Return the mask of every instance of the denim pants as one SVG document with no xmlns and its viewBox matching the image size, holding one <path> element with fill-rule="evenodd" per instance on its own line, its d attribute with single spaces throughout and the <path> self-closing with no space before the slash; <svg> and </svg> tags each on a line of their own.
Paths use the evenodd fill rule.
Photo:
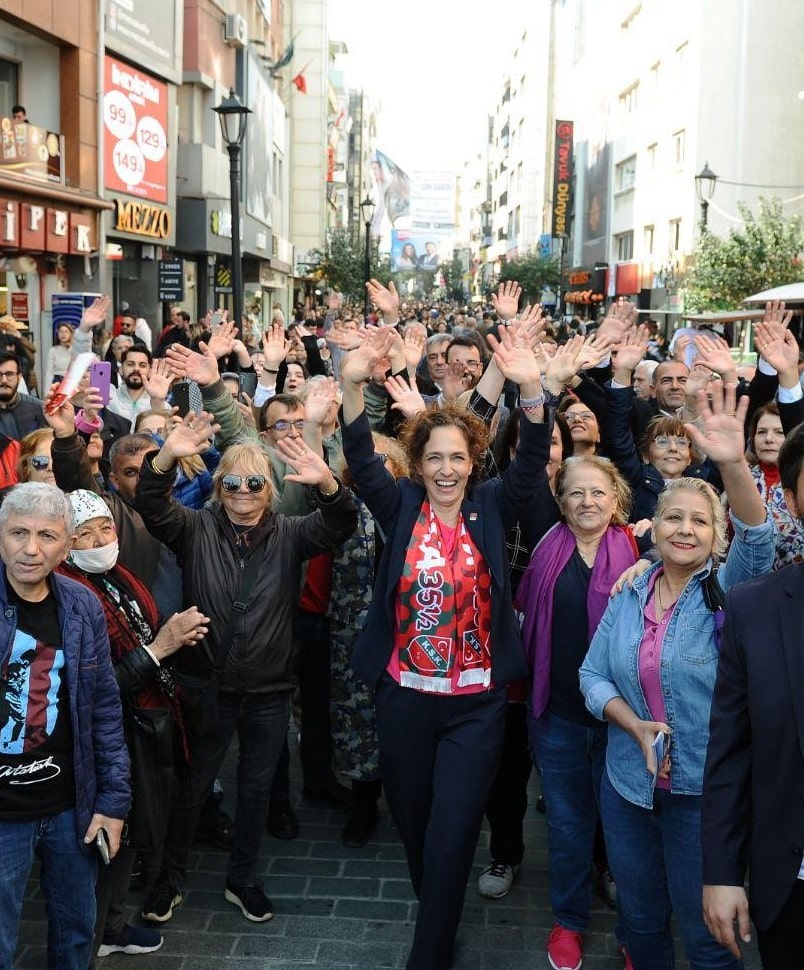
<svg viewBox="0 0 804 970">
<path fill-rule="evenodd" d="M 675 965 L 671 921 L 674 915 L 691 970 L 718 968 L 738 969 L 743 964 L 713 939 L 705 925 L 702 912 L 702 854 L 700 832 L 700 796 L 671 794 L 668 790 L 656 789 L 653 809 L 640 808 L 621 797 L 605 776 L 601 788 L 601 811 L 611 870 L 617 886 L 617 898 L 628 950 L 636 970 L 672 970 Z"/>
<path fill-rule="evenodd" d="M 48 915 L 47 966 L 53 970 L 85 970 L 90 963 L 95 923 L 95 884 L 97 864 L 94 854 L 82 850 L 76 830 L 75 810 L 71 809 L 61 813 L 36 820 L 20 822 L 0 822 L 0 970 L 10 970 L 18 938 L 20 917 L 26 884 L 36 853 L 41 861 L 40 885 L 46 900 Z"/>
<path fill-rule="evenodd" d="M 286 690 L 266 693 L 239 693 L 219 692 L 217 696 L 217 716 L 203 719 L 195 736 L 190 738 L 190 764 L 185 767 L 172 808 L 165 845 L 161 877 L 178 889 L 184 887 L 188 856 L 201 810 L 209 794 L 235 733 L 239 743 L 234 834 L 235 843 L 228 864 L 227 879 L 231 885 L 240 887 L 258 885 L 257 868 L 261 841 L 268 809 L 271 783 L 288 731 L 291 692 Z"/>
<path fill-rule="evenodd" d="M 548 838 L 550 893 L 552 910 L 556 923 L 569 930 L 583 933 L 589 925 L 593 874 L 594 844 L 601 777 L 604 769 L 607 729 L 605 724 L 589 726 L 573 722 L 546 711 L 539 719 L 531 719 L 530 728 L 532 752 L 540 777 L 545 802 Z"/>
</svg>

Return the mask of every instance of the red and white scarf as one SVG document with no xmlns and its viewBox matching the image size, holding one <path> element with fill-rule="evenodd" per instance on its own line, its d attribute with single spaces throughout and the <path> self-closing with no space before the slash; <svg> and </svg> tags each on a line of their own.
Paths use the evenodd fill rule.
<svg viewBox="0 0 804 970">
<path fill-rule="evenodd" d="M 489 570 L 466 528 L 462 516 L 459 520 L 457 540 L 450 556 L 436 517 L 429 502 L 425 500 L 416 523 L 407 550 L 396 602 L 395 649 L 401 685 L 426 692 L 448 694 L 474 692 L 488 688 L 491 684 L 490 634 L 491 630 L 491 580 Z"/>
</svg>

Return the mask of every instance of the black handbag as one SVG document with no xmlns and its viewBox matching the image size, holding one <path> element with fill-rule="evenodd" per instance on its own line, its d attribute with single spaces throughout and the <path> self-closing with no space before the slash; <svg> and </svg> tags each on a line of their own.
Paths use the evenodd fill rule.
<svg viewBox="0 0 804 970">
<path fill-rule="evenodd" d="M 170 708 L 146 708 L 127 706 L 127 741 L 131 762 L 132 806 L 128 816 L 126 842 L 129 847 L 144 851 L 159 849 L 164 843 L 172 797 L 174 781 L 175 729 L 173 713 Z"/>
</svg>

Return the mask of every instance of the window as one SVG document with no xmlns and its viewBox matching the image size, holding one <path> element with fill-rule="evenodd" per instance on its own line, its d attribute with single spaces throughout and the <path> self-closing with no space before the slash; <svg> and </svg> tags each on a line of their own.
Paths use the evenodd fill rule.
<svg viewBox="0 0 804 970">
<path fill-rule="evenodd" d="M 633 113 L 637 107 L 637 95 L 639 84 L 636 82 L 623 91 L 619 96 L 619 103 L 621 111 L 626 114 Z"/>
<path fill-rule="evenodd" d="M 670 250 L 673 252 L 677 252 L 680 248 L 681 219 L 672 219 L 669 224 L 669 236 Z"/>
<path fill-rule="evenodd" d="M 656 141 L 647 146 L 647 154 L 648 168 L 652 171 L 656 169 L 657 155 L 657 149 L 658 147 Z"/>
<path fill-rule="evenodd" d="M 676 167 L 683 166 L 685 159 L 685 130 L 679 130 L 673 134 L 673 161 Z"/>
<path fill-rule="evenodd" d="M 617 262 L 624 262 L 633 259 L 633 231 L 629 231 L 615 236 L 617 252 Z"/>
<path fill-rule="evenodd" d="M 0 59 L 0 117 L 11 117 L 12 106 L 18 102 L 18 65 L 11 61 Z"/>
<path fill-rule="evenodd" d="M 617 164 L 615 172 L 616 178 L 616 192 L 623 192 L 633 189 L 636 179 L 636 156 L 634 155 Z"/>
<path fill-rule="evenodd" d="M 644 227 L 643 234 L 643 243 L 644 255 L 649 256 L 654 254 L 654 238 L 655 234 L 653 225 L 648 225 Z"/>
</svg>

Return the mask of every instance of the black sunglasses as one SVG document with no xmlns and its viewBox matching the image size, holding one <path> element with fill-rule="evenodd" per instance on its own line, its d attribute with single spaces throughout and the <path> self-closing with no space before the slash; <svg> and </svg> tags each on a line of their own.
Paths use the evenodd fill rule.
<svg viewBox="0 0 804 970">
<path fill-rule="evenodd" d="M 239 491 L 244 480 L 245 481 L 248 491 L 253 493 L 260 492 L 266 487 L 266 480 L 265 476 L 257 474 L 243 477 L 238 475 L 229 474 L 225 475 L 221 478 L 221 484 L 224 491 L 231 493 Z"/>
<path fill-rule="evenodd" d="M 51 458 L 44 456 L 33 456 L 28 458 L 29 463 L 36 471 L 42 471 L 49 468 L 51 463 Z"/>
</svg>

